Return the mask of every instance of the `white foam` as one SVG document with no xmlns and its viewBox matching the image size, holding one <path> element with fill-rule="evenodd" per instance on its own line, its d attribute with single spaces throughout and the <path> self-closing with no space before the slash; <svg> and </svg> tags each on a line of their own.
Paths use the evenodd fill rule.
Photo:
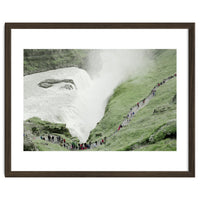
<svg viewBox="0 0 200 200">
<path fill-rule="evenodd" d="M 98 53 L 101 58 L 101 67 L 99 68 L 99 63 L 93 62 L 93 74 L 89 70 L 90 75 L 83 69 L 73 67 L 54 70 L 33 74 L 24 77 L 24 118 L 25 120 L 34 116 L 39 117 L 43 120 L 59 123 L 65 123 L 67 128 L 69 128 L 71 134 L 78 137 L 82 143 L 86 141 L 91 131 L 101 119 L 103 117 L 106 105 L 109 98 L 112 94 L 115 88 L 124 80 L 130 76 L 130 74 L 135 74 L 138 69 L 142 69 L 142 63 L 140 57 L 142 52 L 131 50 L 105 50 Z M 47 88 L 38 87 L 38 83 L 47 79 L 72 79 L 75 83 L 77 89 L 73 90 L 68 90 L 63 87 L 66 83 L 63 82 L 55 84 L 51 87 Z M 98 68 L 98 73 L 94 71 L 95 67 Z M 92 78 L 91 80 L 90 74 Z"/>
</svg>

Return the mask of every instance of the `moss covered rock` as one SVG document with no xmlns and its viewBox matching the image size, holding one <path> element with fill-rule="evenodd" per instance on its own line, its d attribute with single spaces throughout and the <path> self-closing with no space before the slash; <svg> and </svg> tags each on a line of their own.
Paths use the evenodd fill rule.
<svg viewBox="0 0 200 200">
<path fill-rule="evenodd" d="M 41 119 L 37 117 L 33 117 L 25 121 L 24 124 L 25 130 L 31 130 L 33 135 L 41 135 L 42 133 L 49 134 L 53 133 L 64 134 L 66 136 L 71 137 L 71 135 L 68 128 L 66 128 L 66 124 L 58 123 L 54 123 L 42 120 Z"/>
<path fill-rule="evenodd" d="M 150 143 L 154 143 L 167 138 L 171 138 L 175 139 L 176 137 L 176 120 L 172 120 L 168 122 L 162 126 L 154 133 L 149 137 L 149 141 Z"/>
<path fill-rule="evenodd" d="M 31 140 L 25 139 L 24 144 L 24 151 L 36 151 L 37 150 L 34 144 Z"/>
</svg>

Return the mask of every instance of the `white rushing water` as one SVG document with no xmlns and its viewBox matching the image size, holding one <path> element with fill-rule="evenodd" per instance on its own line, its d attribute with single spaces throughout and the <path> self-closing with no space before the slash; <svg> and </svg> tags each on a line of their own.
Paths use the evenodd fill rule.
<svg viewBox="0 0 200 200">
<path fill-rule="evenodd" d="M 138 66 L 142 67 L 140 60 L 141 55 L 130 56 L 127 52 L 105 51 L 102 55 L 103 66 L 91 77 L 85 70 L 78 68 L 65 68 L 38 73 L 30 75 L 24 77 L 24 120 L 25 120 L 34 116 L 52 122 L 65 123 L 71 134 L 78 137 L 81 142 L 86 142 L 90 132 L 103 117 L 106 105 L 109 98 L 117 86 L 130 75 L 134 74 L 138 70 Z M 47 79 L 73 79 L 77 89 L 69 90 L 63 87 L 67 84 L 63 82 L 55 84 L 51 87 L 47 88 L 38 87 L 38 83 Z M 125 59 L 122 59 L 124 55 Z"/>
</svg>

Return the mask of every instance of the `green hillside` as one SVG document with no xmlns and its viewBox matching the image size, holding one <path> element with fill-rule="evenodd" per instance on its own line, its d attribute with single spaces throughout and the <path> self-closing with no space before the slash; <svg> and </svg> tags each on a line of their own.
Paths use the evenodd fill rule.
<svg viewBox="0 0 200 200">
<path fill-rule="evenodd" d="M 176 150 L 176 95 L 176 79 L 174 78 L 168 81 L 157 89 L 156 96 L 151 99 L 149 103 L 145 107 L 138 111 L 134 118 L 129 124 L 113 135 L 115 131 L 122 122 L 129 111 L 135 104 L 147 96 L 155 85 L 176 72 L 176 50 L 155 50 L 152 58 L 152 62 L 148 63 L 148 72 L 127 81 L 123 83 L 115 89 L 114 93 L 110 98 L 105 110 L 105 113 L 103 118 L 91 132 L 88 142 L 93 142 L 101 140 L 104 136 L 108 138 L 106 144 L 98 146 L 95 150 L 122 150 L 149 151 L 153 150 L 158 151 L 172 151 Z"/>
<path fill-rule="evenodd" d="M 147 50 L 144 52 L 152 58 L 146 64 L 147 66 L 142 73 L 124 82 L 115 89 L 107 104 L 103 118 L 91 132 L 87 142 L 93 144 L 97 141 L 99 145 L 90 149 L 92 151 L 149 151 L 176 151 L 176 79 L 175 76 L 156 89 L 156 93 L 144 107 L 138 110 L 132 119 L 127 125 L 122 127 L 119 131 L 115 132 L 119 126 L 123 122 L 130 110 L 139 102 L 148 96 L 151 92 L 154 86 L 170 76 L 176 74 L 176 50 Z M 65 124 L 61 124 L 44 121 L 36 117 L 24 121 L 24 151 L 70 151 L 73 143 L 76 147 L 79 143 L 78 138 L 72 137 Z M 87 62 L 88 50 L 25 50 L 24 65 L 24 75 L 57 68 L 74 66 L 86 66 L 83 62 Z M 100 146 L 98 142 L 106 137 L 106 143 Z M 55 140 L 47 140 L 49 135 L 55 137 Z M 60 135 L 61 141 L 56 140 Z M 94 56 L 98 57 L 98 51 Z"/>
<path fill-rule="evenodd" d="M 79 139 L 76 137 L 71 136 L 70 131 L 66 128 L 66 124 L 58 123 L 54 123 L 42 120 L 37 117 L 33 117 L 24 121 L 24 151 L 67 151 L 69 150 L 72 143 L 72 142 L 79 143 Z M 48 140 L 48 136 L 54 136 L 54 141 L 50 141 Z M 66 146 L 64 148 L 64 144 L 61 140 L 64 140 L 65 139 L 66 143 L 65 141 Z M 60 137 L 61 139 L 60 141 L 57 141 L 57 137 Z M 45 138 L 45 140 L 44 140 L 40 138 Z"/>
<path fill-rule="evenodd" d="M 74 49 L 25 49 L 24 52 L 24 75 L 25 75 L 52 70 L 60 68 L 71 67 L 75 67 L 84 68 L 86 65 L 89 51 L 88 50 Z"/>
</svg>

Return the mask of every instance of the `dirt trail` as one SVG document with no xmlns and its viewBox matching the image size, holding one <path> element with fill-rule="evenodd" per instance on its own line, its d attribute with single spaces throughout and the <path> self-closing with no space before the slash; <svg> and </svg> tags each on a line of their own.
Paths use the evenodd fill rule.
<svg viewBox="0 0 200 200">
<path fill-rule="evenodd" d="M 137 112 L 146 106 L 149 102 L 156 94 L 156 90 L 170 80 L 175 77 L 176 77 L 176 72 L 173 76 L 169 76 L 168 78 L 163 80 L 163 81 L 159 83 L 155 86 L 154 87 L 149 94 L 149 95 L 140 101 L 134 106 L 129 109 L 131 110 L 127 113 L 127 117 L 126 118 L 121 124 L 122 127 L 117 129 L 113 134 L 108 137 L 106 137 L 106 141 L 105 142 L 115 135 L 116 133 L 120 131 L 120 129 L 128 125 L 132 119 L 133 119 Z M 101 144 L 102 138 L 99 142 L 98 140 L 96 146 L 95 143 L 92 143 L 90 149 L 93 149 L 104 144 Z M 48 141 L 48 139 L 47 137 L 45 138 L 46 142 L 49 142 L 60 144 L 60 142 L 56 141 L 56 137 L 54 142 L 50 141 Z M 65 149 L 66 147 L 69 150 L 79 150 L 77 149 L 71 149 L 71 145 L 66 145 Z"/>
<path fill-rule="evenodd" d="M 174 75 L 170 76 L 162 81 L 162 82 L 159 83 L 155 86 L 154 87 L 149 94 L 149 95 L 142 100 L 138 102 L 135 106 L 131 107 L 129 113 L 128 111 L 127 116 L 125 120 L 121 123 L 122 127 L 117 129 L 113 134 L 108 137 L 107 136 L 107 140 L 109 139 L 118 132 L 120 131 L 120 129 L 128 125 L 132 119 L 133 119 L 137 112 L 146 106 L 149 102 L 156 94 L 157 89 L 173 78 L 176 77 L 176 72 Z M 100 144 L 100 141 L 97 141 L 97 146 L 101 145 Z"/>
</svg>

